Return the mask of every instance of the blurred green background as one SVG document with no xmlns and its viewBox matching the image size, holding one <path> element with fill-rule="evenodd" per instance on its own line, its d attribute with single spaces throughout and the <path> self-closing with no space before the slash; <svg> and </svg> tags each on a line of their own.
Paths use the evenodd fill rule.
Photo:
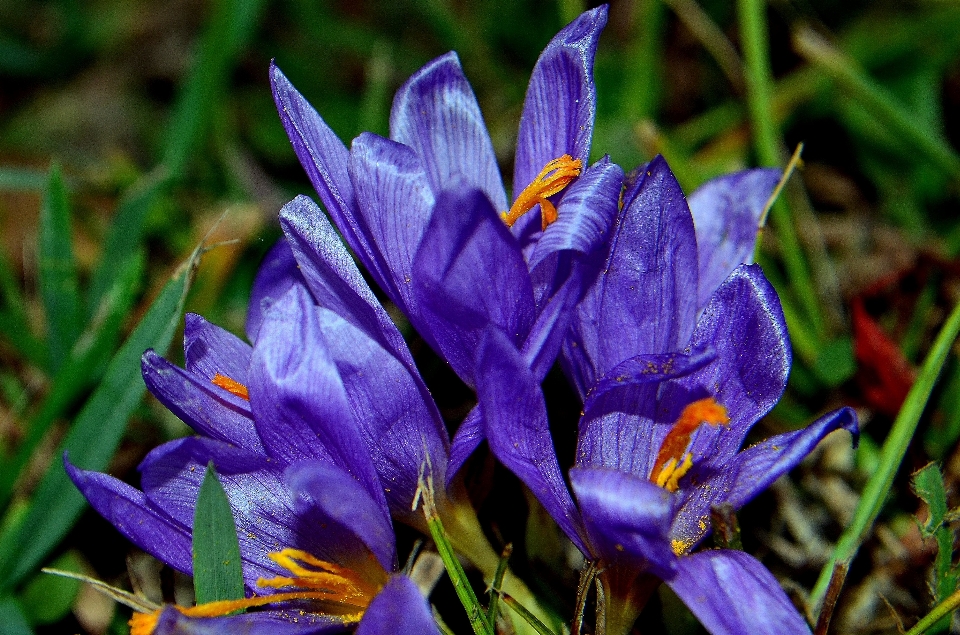
<svg viewBox="0 0 960 635">
<path fill-rule="evenodd" d="M 47 563 L 128 586 L 128 575 L 169 595 L 178 582 L 170 573 L 127 574 L 128 544 L 84 505 L 64 478 L 59 458 L 65 448 L 86 468 L 105 469 L 136 484 L 135 466 L 150 448 L 188 430 L 152 399 L 141 400 L 138 358 L 144 347 L 169 348 L 184 307 L 241 334 L 249 290 L 259 260 L 279 234 L 275 213 L 287 199 L 311 191 L 276 115 L 266 74 L 272 58 L 346 143 L 364 129 L 386 135 L 392 93 L 412 72 L 437 55 L 456 49 L 481 104 L 504 175 L 512 174 L 512 153 L 527 79 L 541 49 L 560 28 L 588 6 L 577 0 L 357 0 L 349 2 L 222 0 L 208 1 L 0 0 L 0 506 L 0 633 L 125 632 L 125 615 L 77 584 L 36 574 Z M 608 154 L 628 170 L 662 152 L 687 192 L 715 175 L 756 165 L 785 165 L 798 142 L 804 144 L 802 169 L 786 188 L 763 234 L 759 261 L 782 295 L 796 358 L 788 394 L 761 433 L 794 428 L 828 408 L 856 404 L 868 429 L 858 454 L 831 446 L 760 502 L 777 513 L 744 511 L 748 550 L 764 555 L 802 604 L 878 458 L 877 452 L 938 329 L 960 297 L 960 4 L 944 0 L 906 2 L 626 0 L 613 3 L 596 59 L 598 110 L 592 155 Z M 907 626 L 953 590 L 952 531 L 930 539 L 912 518 L 924 505 L 909 491 L 907 475 L 931 460 L 940 460 L 948 493 L 960 482 L 960 366 L 951 358 L 907 454 L 883 517 L 851 575 L 833 626 L 837 632 L 885 632 L 902 619 Z M 695 632 L 666 596 L 651 632 Z M 452 421 L 473 396 L 438 397 Z M 201 243 L 208 246 L 191 277 L 177 269 Z M 563 393 L 564 382 L 552 374 L 546 388 Z"/>
</svg>

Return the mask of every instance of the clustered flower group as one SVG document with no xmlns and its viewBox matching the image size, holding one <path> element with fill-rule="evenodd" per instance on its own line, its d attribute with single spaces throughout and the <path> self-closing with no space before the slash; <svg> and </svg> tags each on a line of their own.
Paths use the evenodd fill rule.
<svg viewBox="0 0 960 635">
<path fill-rule="evenodd" d="M 424 471 L 438 485 L 437 508 L 455 547 L 489 579 L 498 562 L 465 496 L 459 469 L 481 442 L 529 488 L 598 575 L 608 634 L 628 633 L 648 597 L 664 581 L 712 633 L 805 633 L 810 629 L 770 573 L 744 551 L 697 548 L 709 532 L 711 507 L 725 502 L 738 509 L 799 462 L 825 435 L 839 427 L 858 432 L 853 411 L 839 409 L 805 428 L 741 449 L 748 431 L 779 401 L 792 361 L 785 323 L 776 293 L 752 258 L 761 211 L 781 175 L 773 169 L 752 170 L 714 179 L 686 198 L 662 157 L 626 174 L 606 157 L 588 165 L 595 108 L 593 57 L 608 12 L 602 7 L 583 14 L 551 40 L 533 70 L 519 127 L 511 200 L 507 196 L 479 106 L 454 52 L 430 62 L 403 85 L 394 98 L 388 138 L 364 132 L 347 148 L 275 65 L 269 69 L 274 96 L 285 129 L 331 221 L 310 198 L 298 196 L 279 211 L 284 236 L 267 257 L 254 284 L 245 330 L 251 345 L 195 315 L 186 315 L 184 369 L 147 350 L 142 373 L 149 390 L 198 434 L 156 448 L 141 464 L 142 492 L 106 474 L 66 467 L 91 504 L 133 542 L 176 570 L 191 574 L 191 523 L 204 468 L 211 461 L 230 500 L 241 548 L 247 599 L 136 615 L 132 623 L 135 634 L 260 632 L 299 635 L 348 629 L 395 635 L 440 633 L 425 597 L 399 569 L 393 520 L 426 531 L 424 518 L 410 508 Z M 477 394 L 477 403 L 451 439 L 403 337 L 364 279 L 351 254 L 424 339 Z M 555 453 L 540 384 L 557 359 L 582 400 L 575 464 L 565 473 Z M 533 597 L 510 575 L 505 588 L 520 599 Z"/>
</svg>

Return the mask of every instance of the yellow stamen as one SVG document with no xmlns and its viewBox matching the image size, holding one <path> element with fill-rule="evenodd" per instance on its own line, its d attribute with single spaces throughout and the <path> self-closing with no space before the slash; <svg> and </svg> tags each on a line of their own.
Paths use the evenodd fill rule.
<svg viewBox="0 0 960 635">
<path fill-rule="evenodd" d="M 714 425 L 725 425 L 730 422 L 726 409 L 712 398 L 705 398 L 687 405 L 661 444 L 651 475 L 651 481 L 673 493 L 679 489 L 678 481 L 693 467 L 692 454 L 686 451 L 693 433 L 703 424 Z"/>
<path fill-rule="evenodd" d="M 581 173 L 582 161 L 578 159 L 573 159 L 569 154 L 564 155 L 547 163 L 535 179 L 519 194 L 508 212 L 501 213 L 501 217 L 507 226 L 511 227 L 521 216 L 539 204 L 541 209 L 542 225 L 543 231 L 550 224 L 557 220 L 557 210 L 547 198 L 558 193 L 566 187 Z"/>
<path fill-rule="evenodd" d="M 323 603 L 331 611 L 322 611 L 327 615 L 334 614 L 347 625 L 357 623 L 372 599 L 380 589 L 374 584 L 370 584 L 350 569 L 321 560 L 302 550 L 288 549 L 268 554 L 270 558 L 291 573 L 291 577 L 260 578 L 257 586 L 275 588 L 292 587 L 298 590 L 287 591 L 234 600 L 215 601 L 190 607 L 173 606 L 177 610 L 188 617 L 219 617 L 241 610 L 289 601 L 305 600 Z M 151 635 L 155 629 L 162 609 L 153 612 L 134 614 L 129 622 L 132 635 Z M 310 611 L 320 615 L 321 611 Z"/>
<path fill-rule="evenodd" d="M 238 397 L 243 399 L 249 401 L 249 394 L 246 386 L 225 375 L 218 373 L 217 372 L 210 382 L 224 389 Z"/>
</svg>

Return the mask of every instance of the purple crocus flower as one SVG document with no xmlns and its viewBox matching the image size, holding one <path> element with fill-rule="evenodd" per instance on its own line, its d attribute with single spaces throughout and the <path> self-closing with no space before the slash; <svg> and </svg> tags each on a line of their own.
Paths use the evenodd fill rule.
<svg viewBox="0 0 960 635">
<path fill-rule="evenodd" d="M 135 635 L 182 632 L 213 633 L 238 632 L 300 634 L 338 631 L 359 623 L 357 633 L 439 633 L 428 605 L 411 580 L 397 573 L 397 557 L 389 501 L 380 479 L 393 468 L 373 459 L 363 436 L 401 409 L 417 414 L 418 401 L 406 402 L 405 368 L 392 356 L 334 312 L 317 306 L 307 289 L 295 283 L 264 312 L 257 315 L 257 341 L 253 347 L 195 315 L 188 315 L 185 332 L 186 369 L 178 368 L 149 350 L 143 357 L 144 379 L 152 392 L 200 435 L 160 445 L 141 463 L 142 492 L 106 474 L 84 471 L 67 463 L 68 474 L 94 507 L 134 543 L 178 571 L 192 573 L 191 542 L 194 507 L 206 464 L 213 462 L 229 499 L 237 526 L 248 598 L 187 608 L 167 607 L 154 614 L 140 614 L 131 622 Z M 395 391 L 379 393 L 369 383 L 386 379 L 398 381 Z M 404 418 L 393 417 L 389 422 L 403 432 Z M 254 607 L 266 609 L 229 616 L 232 611 Z M 421 434 L 419 451 L 432 442 Z"/>
<path fill-rule="evenodd" d="M 552 38 L 533 69 L 520 122 L 513 179 L 513 204 L 506 197 L 490 138 L 475 97 L 454 52 L 431 61 L 407 81 L 395 95 L 390 118 L 390 139 L 366 132 L 354 139 L 349 150 L 275 65 L 270 69 L 274 98 L 290 140 L 329 215 L 362 265 L 426 340 L 469 386 L 476 386 L 476 356 L 484 328 L 491 321 L 507 334 L 539 378 L 544 376 L 556 358 L 572 307 L 589 281 L 583 263 L 603 242 L 616 211 L 623 171 L 606 158 L 587 168 L 596 104 L 592 65 L 599 35 L 607 19 L 605 6 L 584 13 Z M 483 437 L 482 415 L 477 409 L 462 424 L 453 443 L 447 475 L 450 479 Z M 298 263 L 309 257 L 312 225 L 291 219 L 284 231 Z"/>
<path fill-rule="evenodd" d="M 745 172 L 711 182 L 691 197 L 692 216 L 678 184 L 663 159 L 659 157 L 641 170 L 626 194 L 598 278 L 578 306 L 564 348 L 564 362 L 584 401 L 575 460 L 569 475 L 576 502 L 566 486 L 551 441 L 540 385 L 509 338 L 493 326 L 487 329 L 479 352 L 478 395 L 492 452 L 530 487 L 575 545 L 597 566 L 605 597 L 607 633 L 626 633 L 660 581 L 665 581 L 712 633 L 806 633 L 810 630 L 770 573 L 752 556 L 733 550 L 694 550 L 709 532 L 711 506 L 727 502 L 738 509 L 794 466 L 829 432 L 842 427 L 857 435 L 855 414 L 847 408 L 828 414 L 802 430 L 778 435 L 740 451 L 748 430 L 773 407 L 785 389 L 791 358 L 787 332 L 777 295 L 757 266 L 740 264 L 752 253 L 760 212 L 778 176 L 770 171 Z"/>
</svg>

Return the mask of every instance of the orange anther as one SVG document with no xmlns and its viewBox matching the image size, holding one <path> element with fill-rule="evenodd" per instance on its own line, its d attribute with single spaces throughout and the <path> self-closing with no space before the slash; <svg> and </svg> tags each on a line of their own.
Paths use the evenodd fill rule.
<svg viewBox="0 0 960 635">
<path fill-rule="evenodd" d="M 703 424 L 714 425 L 725 425 L 729 423 L 729 417 L 725 408 L 712 398 L 706 398 L 693 402 L 685 407 L 662 443 L 651 472 L 651 481 L 670 491 L 677 491 L 678 481 L 693 465 L 692 456 L 686 451 L 693 433 Z"/>
<path fill-rule="evenodd" d="M 541 208 L 542 226 L 543 231 L 550 224 L 557 220 L 557 210 L 547 198 L 558 193 L 566 187 L 581 173 L 582 161 L 578 159 L 574 159 L 569 155 L 564 155 L 547 163 L 535 179 L 519 194 L 508 212 L 501 213 L 501 217 L 507 226 L 511 227 L 521 216 L 539 204 Z"/>
<path fill-rule="evenodd" d="M 249 393 L 246 386 L 225 375 L 218 373 L 217 372 L 210 382 L 224 389 L 238 397 L 249 401 Z"/>
</svg>

